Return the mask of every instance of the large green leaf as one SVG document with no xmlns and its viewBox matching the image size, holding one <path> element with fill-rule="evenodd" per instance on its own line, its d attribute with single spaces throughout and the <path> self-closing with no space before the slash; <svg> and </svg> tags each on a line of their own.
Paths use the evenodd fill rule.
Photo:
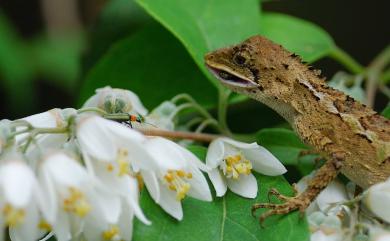
<svg viewBox="0 0 390 241">
<path fill-rule="evenodd" d="M 318 26 L 310 22 L 294 17 L 283 14 L 275 13 L 262 13 L 261 26 L 262 34 L 274 41 L 282 45 L 291 51 L 298 54 L 306 61 L 311 62 L 325 56 L 331 52 L 334 47 L 334 43 L 329 34 Z"/>
<path fill-rule="evenodd" d="M 203 105 L 210 106 L 215 103 L 217 94 L 215 88 L 210 84 L 199 70 L 182 45 L 167 31 L 157 24 L 153 24 L 126 38 L 113 45 L 88 74 L 81 93 L 81 101 L 83 101 L 94 93 L 94 89 L 108 85 L 118 88 L 130 89 L 139 95 L 143 103 L 149 108 L 155 107 L 159 103 L 172 97 L 177 94 L 184 92 L 189 93 Z"/>
<path fill-rule="evenodd" d="M 187 49 L 203 72 L 218 86 L 218 82 L 209 73 L 205 68 L 203 58 L 208 51 L 229 45 L 238 43 L 251 36 L 259 33 L 260 29 L 258 23 L 260 20 L 259 7 L 259 0 L 245 0 L 241 1 L 231 0 L 195 0 L 136 0 L 144 9 L 160 22 L 176 36 L 183 44 Z"/>
<path fill-rule="evenodd" d="M 290 185 L 285 181 L 283 177 L 271 177 L 260 175 L 256 175 L 260 189 L 258 196 L 255 200 L 242 198 L 228 191 L 224 198 L 216 198 L 211 202 L 203 202 L 191 198 L 187 198 L 183 201 L 184 219 L 179 222 L 167 215 L 151 198 L 145 190 L 142 194 L 141 203 L 142 207 L 146 215 L 153 222 L 151 226 L 147 226 L 136 220 L 135 225 L 133 239 L 135 241 L 153 240 L 166 241 L 235 241 L 239 240 L 246 241 L 255 241 L 259 240 L 270 241 L 276 240 L 293 241 L 298 240 L 302 241 L 309 240 L 309 232 L 307 223 L 305 218 L 300 218 L 297 212 L 281 216 L 273 216 L 265 221 L 265 228 L 261 228 L 257 219 L 251 216 L 250 211 L 252 204 L 259 202 L 268 202 L 267 193 L 270 188 L 274 187 L 280 190 L 283 194 L 291 195 L 292 191 Z M 192 146 L 190 149 L 201 158 L 205 157 L 206 148 Z M 259 210 L 258 213 L 265 212 Z"/>
</svg>

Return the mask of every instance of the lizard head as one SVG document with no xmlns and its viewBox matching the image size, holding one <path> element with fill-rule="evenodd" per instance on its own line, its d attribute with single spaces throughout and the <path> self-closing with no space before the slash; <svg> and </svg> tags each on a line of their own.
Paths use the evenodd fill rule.
<svg viewBox="0 0 390 241">
<path fill-rule="evenodd" d="M 261 36 L 254 36 L 237 45 L 225 48 L 222 48 L 209 53 L 205 56 L 205 63 L 210 72 L 226 86 L 236 92 L 247 92 L 251 90 L 261 90 L 263 85 L 262 80 L 267 73 L 273 69 L 273 57 L 277 57 L 280 52 L 280 46 Z"/>
</svg>

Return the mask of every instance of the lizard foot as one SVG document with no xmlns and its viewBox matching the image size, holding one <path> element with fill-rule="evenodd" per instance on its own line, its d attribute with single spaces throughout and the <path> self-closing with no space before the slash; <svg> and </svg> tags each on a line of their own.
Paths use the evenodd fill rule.
<svg viewBox="0 0 390 241">
<path fill-rule="evenodd" d="M 263 223 L 266 218 L 272 215 L 279 214 L 286 214 L 292 212 L 290 211 L 299 210 L 302 215 L 310 203 L 305 197 L 301 195 L 297 195 L 295 187 L 294 188 L 295 193 L 294 197 L 287 197 L 282 194 L 277 190 L 273 188 L 269 191 L 268 195 L 268 199 L 272 195 L 285 203 L 279 204 L 275 204 L 270 202 L 266 203 L 258 203 L 253 205 L 251 209 L 252 214 L 255 218 L 255 213 L 257 209 L 264 208 L 271 209 L 259 216 L 259 221 L 261 226 L 264 228 Z"/>
</svg>

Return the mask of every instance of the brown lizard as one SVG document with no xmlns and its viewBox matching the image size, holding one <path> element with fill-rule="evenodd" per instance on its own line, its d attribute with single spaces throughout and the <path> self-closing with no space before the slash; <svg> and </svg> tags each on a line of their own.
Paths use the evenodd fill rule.
<svg viewBox="0 0 390 241">
<path fill-rule="evenodd" d="M 254 204 L 252 208 L 252 214 L 259 208 L 270 208 L 260 216 L 261 224 L 269 215 L 289 213 L 294 210 L 298 210 L 303 213 L 308 206 L 317 196 L 340 172 L 361 187 L 366 188 L 376 183 L 384 181 L 390 176 L 390 121 L 381 116 L 370 108 L 360 103 L 342 92 L 328 86 L 319 71 L 303 63 L 300 57 L 288 51 L 281 46 L 261 36 L 254 36 L 235 46 L 220 49 L 205 55 L 205 63 L 209 70 L 227 87 L 235 92 L 241 93 L 265 104 L 276 111 L 289 122 L 302 141 L 311 146 L 328 161 L 318 170 L 305 191 L 292 197 L 286 197 L 274 189 L 269 192 L 285 203 L 280 204 L 264 203 Z"/>
</svg>

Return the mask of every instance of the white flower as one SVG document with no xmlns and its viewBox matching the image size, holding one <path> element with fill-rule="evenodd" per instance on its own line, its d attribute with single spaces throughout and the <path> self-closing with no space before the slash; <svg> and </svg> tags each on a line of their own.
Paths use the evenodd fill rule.
<svg viewBox="0 0 390 241">
<path fill-rule="evenodd" d="M 364 203 L 372 213 L 373 213 L 378 217 L 389 223 L 390 223 L 390 179 L 387 180 L 387 181 L 373 185 L 365 192 L 363 201 Z"/>
<path fill-rule="evenodd" d="M 348 207 L 339 205 L 331 207 L 330 205 L 332 204 L 344 202 L 348 200 L 347 190 L 344 184 L 337 180 L 334 180 L 324 189 L 310 205 L 306 210 L 306 214 L 310 214 L 316 211 L 321 211 L 325 213 L 331 213 L 336 214 L 340 212 L 343 208 L 345 209 Z M 302 193 L 307 187 L 309 183 L 315 174 L 313 171 L 312 173 L 304 177 L 298 182 L 296 186 L 299 193 Z"/>
<path fill-rule="evenodd" d="M 130 241 L 132 237 L 133 223 L 134 214 L 145 223 L 150 225 L 150 223 L 143 215 L 138 203 L 139 193 L 137 180 L 129 176 L 123 177 L 119 188 L 123 190 L 123 197 L 119 199 L 119 203 L 113 205 L 112 201 L 108 203 L 103 199 L 107 199 L 107 195 L 116 195 L 111 193 L 102 193 L 101 203 L 98 202 L 99 198 L 93 200 L 94 206 L 98 207 L 106 205 L 106 206 L 110 206 L 111 211 L 117 212 L 112 209 L 119 209 L 120 211 L 115 219 L 111 219 L 99 208 L 95 208 L 87 218 L 84 230 L 84 235 L 87 241 L 110 240 L 123 240 Z"/>
<path fill-rule="evenodd" d="M 343 241 L 342 223 L 340 219 L 336 215 L 332 215 L 328 216 L 320 212 L 314 212 L 308 216 L 308 220 L 312 234 L 311 235 L 311 241 Z"/>
<path fill-rule="evenodd" d="M 63 153 L 58 152 L 49 155 L 45 157 L 39 171 L 39 178 L 43 192 L 43 202 L 42 211 L 46 221 L 50 224 L 58 241 L 64 241 L 69 240 L 74 236 L 81 232 L 83 219 L 92 209 L 90 199 L 92 199 L 89 194 L 91 189 L 90 179 L 85 168 L 75 160 Z"/>
<path fill-rule="evenodd" d="M 146 123 L 151 124 L 161 129 L 170 130 L 174 130 L 175 125 L 173 119 L 173 113 L 175 113 L 177 106 L 173 103 L 169 101 L 164 101 L 158 106 L 149 114 L 145 117 L 145 119 Z"/>
<path fill-rule="evenodd" d="M 377 226 L 370 226 L 369 229 L 369 233 L 370 241 L 389 241 L 390 239 L 390 231 L 383 228 L 382 229 L 379 225 Z"/>
<path fill-rule="evenodd" d="M 93 178 L 97 196 L 96 200 L 101 203 L 97 206 L 102 206 L 98 212 L 92 211 L 91 216 L 96 218 L 88 218 L 87 225 L 91 226 L 97 225 L 96 231 L 85 231 L 85 236 L 91 240 L 105 232 L 108 236 L 121 233 L 129 230 L 132 226 L 133 214 L 139 219 L 146 224 L 151 224 L 144 215 L 138 203 L 138 186 L 134 184 L 135 180 L 131 175 L 135 175 L 141 169 L 153 169 L 155 161 L 149 151 L 145 149 L 144 144 L 146 137 L 134 130 L 116 122 L 107 120 L 96 116 L 90 116 L 78 121 L 76 135 L 81 148 L 86 165 Z M 104 196 L 111 196 L 110 205 L 107 205 Z M 123 217 L 123 212 L 130 213 L 132 216 Z M 118 218 L 127 221 L 124 225 L 122 221 L 118 222 Z M 105 203 L 108 209 L 104 207 Z M 98 218 L 102 216 L 106 218 Z"/>
<path fill-rule="evenodd" d="M 286 172 L 285 167 L 268 151 L 255 143 L 249 144 L 232 140 L 227 138 L 216 138 L 209 146 L 206 159 L 206 165 L 211 169 L 208 173 L 210 179 L 214 186 L 217 196 L 222 196 L 226 193 L 227 187 L 235 193 L 244 197 L 251 198 L 256 197 L 258 189 L 256 180 L 251 172 L 253 168 L 257 172 L 271 176 L 280 175 Z"/>
<path fill-rule="evenodd" d="M 140 100 L 138 96 L 133 92 L 129 90 L 120 89 L 116 88 L 112 88 L 108 86 L 96 90 L 96 94 L 89 98 L 85 103 L 83 107 L 96 107 L 104 110 L 109 113 L 124 113 L 135 114 L 146 115 L 148 111 L 143 105 Z"/>
<path fill-rule="evenodd" d="M 200 200 L 209 201 L 213 200 L 206 180 L 200 170 L 206 170 L 206 167 L 194 154 L 175 143 L 166 139 L 158 137 L 154 137 L 149 139 L 145 144 L 145 148 L 149 150 L 153 155 L 155 162 L 155 170 L 141 169 L 141 174 L 148 190 L 152 197 L 165 211 L 178 220 L 183 219 L 183 214 L 181 204 L 181 200 L 187 195 Z"/>
<path fill-rule="evenodd" d="M 32 170 L 21 160 L 8 160 L 0 168 L 0 201 L 1 215 L 0 220 L 9 228 L 11 240 L 16 241 L 32 241 L 38 239 L 42 234 L 40 230 L 38 229 L 41 218 L 39 211 L 40 194 L 41 194 L 36 178 Z"/>
<path fill-rule="evenodd" d="M 44 112 L 26 117 L 20 120 L 26 121 L 30 124 L 35 128 L 60 128 L 68 126 L 68 119 L 72 116 L 76 115 L 77 111 L 71 108 L 65 109 L 54 109 Z M 42 134 L 35 137 L 35 142 L 28 147 L 27 152 L 28 156 L 33 155 L 37 155 L 37 152 L 44 148 L 47 149 L 53 148 L 57 148 L 64 144 L 68 138 L 68 133 L 58 133 L 56 134 Z M 15 138 L 18 145 L 25 144 L 28 133 L 24 133 L 16 136 Z M 25 129 L 25 127 L 18 127 L 17 130 L 18 131 Z"/>
<path fill-rule="evenodd" d="M 136 172 L 141 168 L 148 169 L 152 168 L 154 162 L 149 152 L 145 149 L 144 144 L 146 137 L 134 130 L 119 123 L 96 116 L 89 116 L 79 120 L 77 126 L 76 135 L 86 162 L 87 168 L 92 172 L 96 167 L 96 165 L 104 165 L 107 171 L 115 173 L 119 176 L 126 175 L 133 171 Z M 92 163 L 84 156 L 87 155 L 93 158 L 94 162 Z"/>
</svg>

